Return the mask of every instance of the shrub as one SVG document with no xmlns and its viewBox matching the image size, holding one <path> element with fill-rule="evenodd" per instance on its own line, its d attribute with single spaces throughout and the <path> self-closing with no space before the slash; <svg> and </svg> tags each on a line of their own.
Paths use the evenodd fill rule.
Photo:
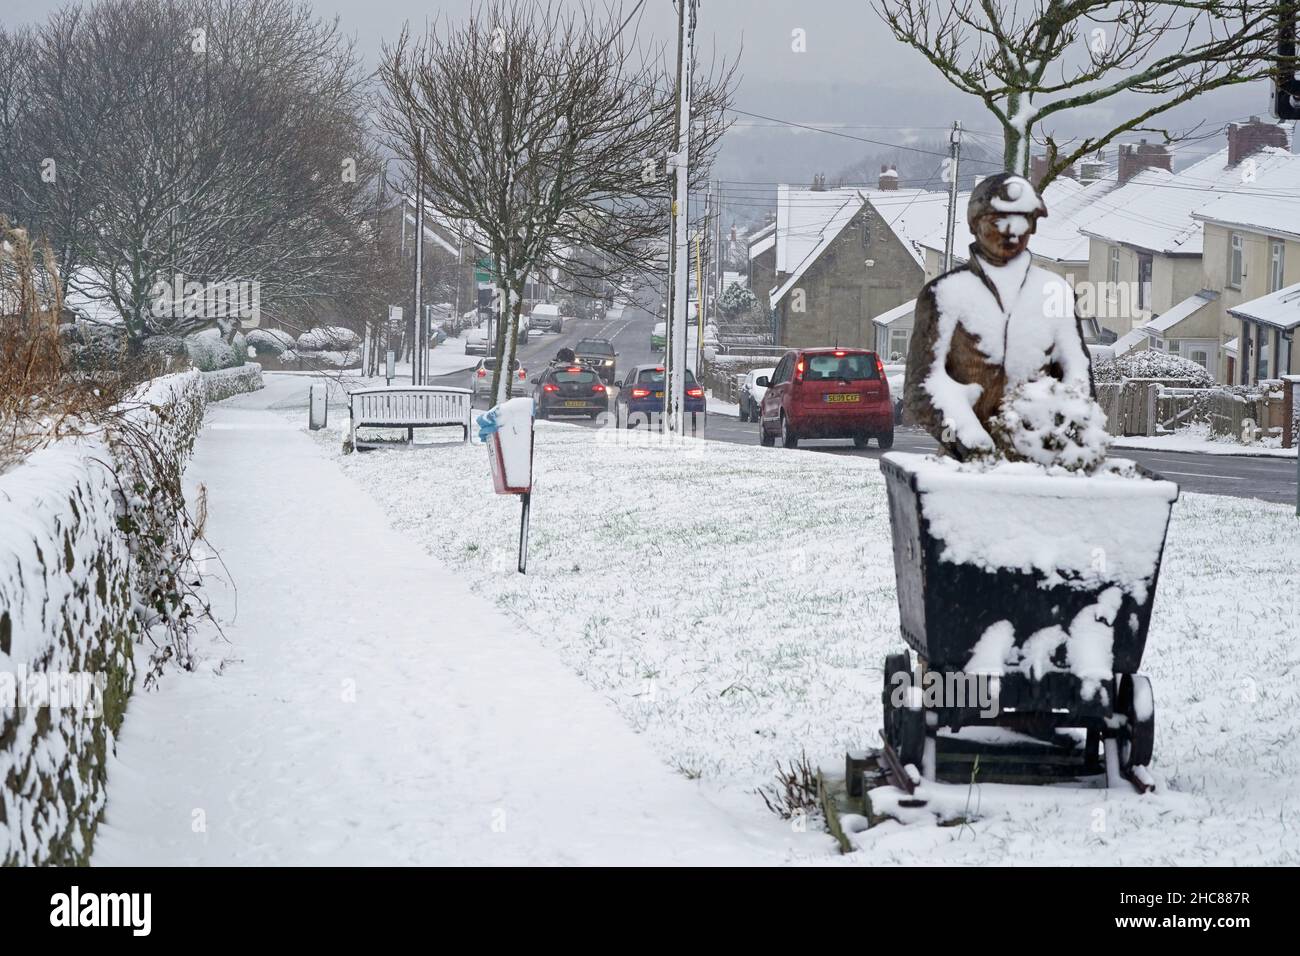
<svg viewBox="0 0 1300 956">
<path fill-rule="evenodd" d="M 201 371 L 211 371 L 243 365 L 247 356 L 247 343 L 242 334 L 236 333 L 230 343 L 224 340 L 219 329 L 211 328 L 187 336 L 184 341 L 186 350 L 193 365 Z"/>
<path fill-rule="evenodd" d="M 1097 383 L 1117 383 L 1126 378 L 1144 378 L 1172 380 L 1189 383 L 1189 387 L 1209 387 L 1215 384 L 1213 376 L 1197 363 L 1168 353 L 1148 349 L 1130 353 L 1113 360 L 1104 359 L 1093 363 L 1094 377 Z"/>
<path fill-rule="evenodd" d="M 350 329 L 342 327 L 319 327 L 303 333 L 297 338 L 296 351 L 301 352 L 328 351 L 347 351 L 360 342 L 357 333 Z"/>
<path fill-rule="evenodd" d="M 246 337 L 248 343 L 260 355 L 266 354 L 281 355 L 285 352 L 294 348 L 295 342 L 294 337 L 289 333 L 281 329 L 257 328 L 250 331 Z"/>
</svg>

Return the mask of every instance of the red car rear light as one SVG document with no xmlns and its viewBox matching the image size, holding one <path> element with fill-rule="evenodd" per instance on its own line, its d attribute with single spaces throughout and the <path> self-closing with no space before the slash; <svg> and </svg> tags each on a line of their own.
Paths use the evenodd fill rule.
<svg viewBox="0 0 1300 956">
<path fill-rule="evenodd" d="M 543 390 L 547 392 L 554 392 L 558 391 L 558 386 L 548 383 L 543 386 Z"/>
<path fill-rule="evenodd" d="M 843 357 L 846 355 L 846 351 L 838 350 L 833 352 L 834 357 Z"/>
<path fill-rule="evenodd" d="M 584 370 L 579 367 L 569 367 L 566 372 L 573 373 L 580 373 Z"/>
<path fill-rule="evenodd" d="M 477 376 L 480 378 L 486 378 L 486 369 L 480 368 L 477 372 Z"/>
<path fill-rule="evenodd" d="M 595 393 L 602 393 L 606 390 L 604 385 L 599 383 L 592 386 L 592 391 Z"/>
<path fill-rule="evenodd" d="M 649 396 L 650 392 L 648 389 L 636 388 L 631 389 L 631 396 L 634 398 L 643 398 Z"/>
<path fill-rule="evenodd" d="M 689 397 L 698 398 L 703 397 L 704 393 L 702 387 L 688 388 L 686 393 Z"/>
<path fill-rule="evenodd" d="M 883 364 L 878 354 L 876 356 L 876 367 L 879 378 L 884 378 L 884 371 Z"/>
<path fill-rule="evenodd" d="M 523 381 L 526 377 L 526 371 L 522 368 L 518 370 L 518 378 Z"/>
<path fill-rule="evenodd" d="M 801 358 L 796 365 L 795 382 L 802 382 L 805 369 L 805 363 Z"/>
</svg>

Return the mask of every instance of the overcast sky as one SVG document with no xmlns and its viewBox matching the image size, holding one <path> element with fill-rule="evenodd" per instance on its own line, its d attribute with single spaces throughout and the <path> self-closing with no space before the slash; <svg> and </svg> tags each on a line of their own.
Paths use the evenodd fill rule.
<svg viewBox="0 0 1300 956">
<path fill-rule="evenodd" d="M 730 59 L 742 49 L 736 106 L 747 111 L 804 123 L 841 124 L 842 133 L 890 144 L 932 143 L 957 118 L 969 128 L 997 133 L 997 125 L 978 101 L 954 91 L 920 55 L 892 38 L 866 0 L 701 0 L 698 41 Z M 818 170 L 830 174 L 879 151 L 882 147 L 839 136 L 797 130 L 742 116 L 725 141 L 719 174 L 741 180 L 805 180 Z M 439 13 L 457 20 L 470 8 L 472 0 L 312 0 L 321 15 L 339 17 L 344 30 L 355 37 L 369 65 L 374 66 L 384 41 L 394 39 L 408 20 L 417 29 Z M 1216 92 L 1170 113 L 1165 121 L 1171 128 L 1188 129 L 1203 121 L 1207 130 L 1252 114 L 1268 116 L 1267 86 L 1259 84 Z M 651 41 L 675 44 L 676 17 L 672 0 L 647 0 L 640 22 L 641 36 Z M 34 23 L 64 4 L 64 0 L 0 0 L 0 23 Z M 1112 118 L 1110 105 L 1074 112 L 1061 134 L 1094 131 Z M 1179 154 L 1189 160 L 1224 145 L 1217 134 L 1181 148 Z M 805 31 L 807 52 L 792 51 L 792 30 Z M 629 12 L 636 0 L 625 0 Z"/>
</svg>

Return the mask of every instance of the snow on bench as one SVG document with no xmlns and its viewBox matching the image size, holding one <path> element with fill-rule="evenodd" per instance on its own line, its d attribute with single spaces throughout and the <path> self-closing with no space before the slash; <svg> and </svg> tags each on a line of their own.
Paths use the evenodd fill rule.
<svg viewBox="0 0 1300 956">
<path fill-rule="evenodd" d="M 471 394 L 468 389 L 451 387 L 410 385 L 379 387 L 355 390 L 349 393 L 349 448 L 377 447 L 360 445 L 357 440 L 357 430 L 362 427 L 387 428 L 445 427 L 458 426 L 462 428 L 464 441 L 468 441 L 471 415 Z"/>
</svg>

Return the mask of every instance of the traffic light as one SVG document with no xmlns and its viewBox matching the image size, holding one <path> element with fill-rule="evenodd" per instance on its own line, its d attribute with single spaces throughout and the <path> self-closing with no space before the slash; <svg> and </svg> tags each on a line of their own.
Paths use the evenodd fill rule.
<svg viewBox="0 0 1300 956">
<path fill-rule="evenodd" d="M 1300 4 L 1293 3 L 1283 7 L 1279 19 L 1277 51 L 1281 61 L 1276 78 L 1274 112 L 1279 120 L 1300 120 L 1300 65 L 1297 61 L 1297 37 L 1300 32 Z"/>
</svg>

